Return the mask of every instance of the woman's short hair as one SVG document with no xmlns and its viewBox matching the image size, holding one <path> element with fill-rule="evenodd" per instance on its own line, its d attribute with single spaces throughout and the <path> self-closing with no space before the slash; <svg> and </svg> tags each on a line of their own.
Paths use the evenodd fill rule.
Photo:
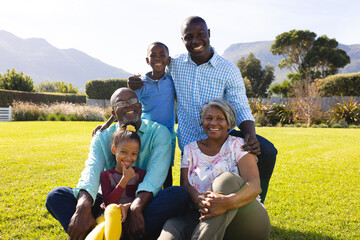
<svg viewBox="0 0 360 240">
<path fill-rule="evenodd" d="M 236 123 L 236 114 L 235 110 L 231 104 L 227 101 L 221 98 L 217 99 L 214 99 L 207 102 L 203 105 L 201 109 L 200 114 L 201 125 L 203 124 L 204 116 L 209 107 L 216 107 L 220 109 L 224 114 L 227 121 L 231 129 L 235 127 Z"/>
</svg>

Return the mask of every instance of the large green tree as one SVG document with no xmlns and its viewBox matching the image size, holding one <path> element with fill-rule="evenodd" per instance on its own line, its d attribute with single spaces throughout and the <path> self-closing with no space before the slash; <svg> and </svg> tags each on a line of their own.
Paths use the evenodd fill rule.
<svg viewBox="0 0 360 240">
<path fill-rule="evenodd" d="M 324 78 L 328 76 L 328 75 L 332 75 L 337 73 L 339 68 L 343 68 L 346 65 L 350 63 L 350 58 L 344 50 L 338 48 L 338 42 L 334 39 L 329 39 L 325 34 L 316 39 L 313 44 L 312 48 L 308 51 L 303 61 L 302 65 L 302 69 L 309 69 L 314 78 Z"/>
<path fill-rule="evenodd" d="M 247 97 L 267 97 L 268 93 L 268 89 L 270 85 L 275 79 L 274 70 L 273 66 L 268 65 L 263 69 L 261 65 L 261 61 L 253 55 L 252 51 L 247 58 L 243 57 L 236 63 L 244 79 L 249 79 L 251 86 L 251 92 L 247 91 Z"/>
<path fill-rule="evenodd" d="M 17 73 L 13 68 L 11 72 L 10 72 L 9 68 L 6 73 L 2 74 L 0 74 L 0 89 L 14 90 L 23 91 L 33 92 L 34 90 L 33 80 L 27 75 L 24 75 L 23 72 Z"/>
<path fill-rule="evenodd" d="M 315 33 L 308 30 L 302 31 L 304 30 L 291 30 L 291 31 L 283 33 L 277 36 L 275 40 L 270 49 L 271 53 L 275 55 L 281 55 L 284 57 L 278 65 L 280 69 L 285 68 L 289 69 L 293 73 L 299 72 L 301 67 L 302 62 L 307 53 L 311 48 L 314 41 L 316 37 Z"/>
<path fill-rule="evenodd" d="M 324 35 L 316 39 L 317 34 L 308 30 L 291 30 L 291 31 L 283 33 L 277 36 L 270 50 L 275 55 L 282 55 L 284 58 L 278 63 L 279 68 L 288 68 L 293 74 L 297 73 L 301 75 L 301 80 L 307 79 L 311 81 L 318 77 L 322 78 L 335 73 L 341 68 L 350 62 L 350 58 L 345 51 L 338 49 L 338 42 L 334 39 L 330 39 Z"/>
</svg>

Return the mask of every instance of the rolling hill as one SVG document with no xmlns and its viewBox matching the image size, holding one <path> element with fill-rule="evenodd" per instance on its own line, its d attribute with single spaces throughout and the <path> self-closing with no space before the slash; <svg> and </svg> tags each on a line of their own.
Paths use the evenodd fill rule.
<svg viewBox="0 0 360 240">
<path fill-rule="evenodd" d="M 51 81 L 58 80 L 56 81 L 72 82 L 74 86 L 79 88 L 80 91 L 84 91 L 84 86 L 87 81 L 94 79 L 128 78 L 131 74 L 121 69 L 114 67 L 75 49 L 59 49 L 53 46 L 43 39 L 39 38 L 22 39 L 4 30 L 0 30 L 0 72 L 4 73 L 9 69 L 13 68 L 18 72 L 22 72 L 32 78 L 35 84 L 47 80 Z"/>
<path fill-rule="evenodd" d="M 241 43 L 233 44 L 225 50 L 222 56 L 226 58 L 235 64 L 242 57 L 247 57 L 250 52 L 253 52 L 256 58 L 260 59 L 263 66 L 264 66 L 268 63 L 275 67 L 276 82 L 282 82 L 290 71 L 286 69 L 279 69 L 278 64 L 283 57 L 282 56 L 274 55 L 270 52 L 271 44 L 272 46 L 273 41 L 258 41 L 260 42 Z M 344 69 L 340 69 L 339 73 L 349 73 L 360 72 L 360 44 L 356 44 L 350 45 L 339 44 L 339 48 L 345 50 L 350 57 L 351 61 Z"/>
<path fill-rule="evenodd" d="M 97 79 L 122 78 L 128 78 L 131 74 L 122 69 L 111 66 L 76 49 L 59 49 L 48 43 L 45 39 L 37 38 L 22 39 L 4 30 L 0 30 L 0 73 L 4 73 L 9 69 L 13 68 L 18 72 L 22 72 L 32 78 L 35 84 L 42 82 L 46 80 L 52 81 L 56 80 L 58 81 L 71 82 L 83 92 L 85 83 L 90 80 Z M 283 56 L 271 55 L 270 48 L 274 41 L 258 41 L 260 42 L 239 43 L 233 44 L 225 50 L 222 56 L 228 59 L 235 64 L 242 57 L 247 57 L 250 52 L 254 53 L 255 57 L 259 58 L 264 67 L 268 63 L 275 67 L 276 82 L 282 82 L 286 77 L 289 71 L 285 69 L 281 70 L 277 66 Z M 345 50 L 351 59 L 352 62 L 339 71 L 341 73 L 347 73 L 360 72 L 360 44 L 347 45 L 339 44 L 339 48 Z"/>
</svg>

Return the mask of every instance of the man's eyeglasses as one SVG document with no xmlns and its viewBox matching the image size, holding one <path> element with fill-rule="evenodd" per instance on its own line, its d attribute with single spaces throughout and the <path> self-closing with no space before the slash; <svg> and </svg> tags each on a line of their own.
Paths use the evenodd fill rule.
<svg viewBox="0 0 360 240">
<path fill-rule="evenodd" d="M 121 107 L 126 107 L 124 106 L 135 104 L 139 102 L 138 98 L 131 98 L 131 99 L 124 101 L 118 101 L 118 102 L 114 104 L 113 108 L 115 109 Z"/>
</svg>

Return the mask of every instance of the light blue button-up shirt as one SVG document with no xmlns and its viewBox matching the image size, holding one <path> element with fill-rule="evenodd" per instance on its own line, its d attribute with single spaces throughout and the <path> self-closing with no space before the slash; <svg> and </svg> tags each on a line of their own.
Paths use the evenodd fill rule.
<svg viewBox="0 0 360 240">
<path fill-rule="evenodd" d="M 215 98 L 223 98 L 231 103 L 235 109 L 237 120 L 236 124 L 239 126 L 242 121 L 249 120 L 254 121 L 249 105 L 243 80 L 240 72 L 238 68 L 228 60 L 220 56 L 212 49 L 214 53 L 212 58 L 206 63 L 199 66 L 191 59 L 190 54 L 182 54 L 172 59 L 169 67 L 169 71 L 173 79 L 176 91 L 177 99 L 177 103 L 178 127 L 177 132 L 179 147 L 182 151 L 187 144 L 191 142 L 203 139 L 207 137 L 203 129 L 200 124 L 200 110 L 204 103 Z"/>
<path fill-rule="evenodd" d="M 175 94 L 175 90 L 172 78 L 166 73 L 164 75 L 161 79 L 157 80 L 153 80 L 147 76 L 151 73 L 147 73 L 145 77 L 142 78 L 142 80 L 146 85 L 141 88 L 134 91 L 142 104 L 142 119 L 148 119 L 154 121 L 163 125 L 167 127 L 171 133 L 174 131 L 175 118 L 174 103 Z"/>
<path fill-rule="evenodd" d="M 163 182 L 165 181 L 170 165 L 171 150 L 170 133 L 167 128 L 155 122 L 148 120 L 142 120 L 140 128 L 137 132 L 141 140 L 141 148 L 137 159 L 133 166 L 140 168 L 146 171 L 145 177 L 142 183 L 139 184 L 136 194 L 140 191 L 152 192 L 154 197 L 161 190 Z M 108 170 L 116 166 L 115 156 L 111 153 L 111 137 L 114 132 L 119 129 L 119 122 L 111 126 L 107 129 L 101 132 L 98 131 L 96 135 L 92 138 L 89 155 L 85 163 L 85 168 L 82 172 L 77 187 L 73 189 L 76 199 L 80 190 L 83 189 L 87 191 L 92 197 L 94 201 L 100 185 L 100 175 L 104 170 Z"/>
</svg>

